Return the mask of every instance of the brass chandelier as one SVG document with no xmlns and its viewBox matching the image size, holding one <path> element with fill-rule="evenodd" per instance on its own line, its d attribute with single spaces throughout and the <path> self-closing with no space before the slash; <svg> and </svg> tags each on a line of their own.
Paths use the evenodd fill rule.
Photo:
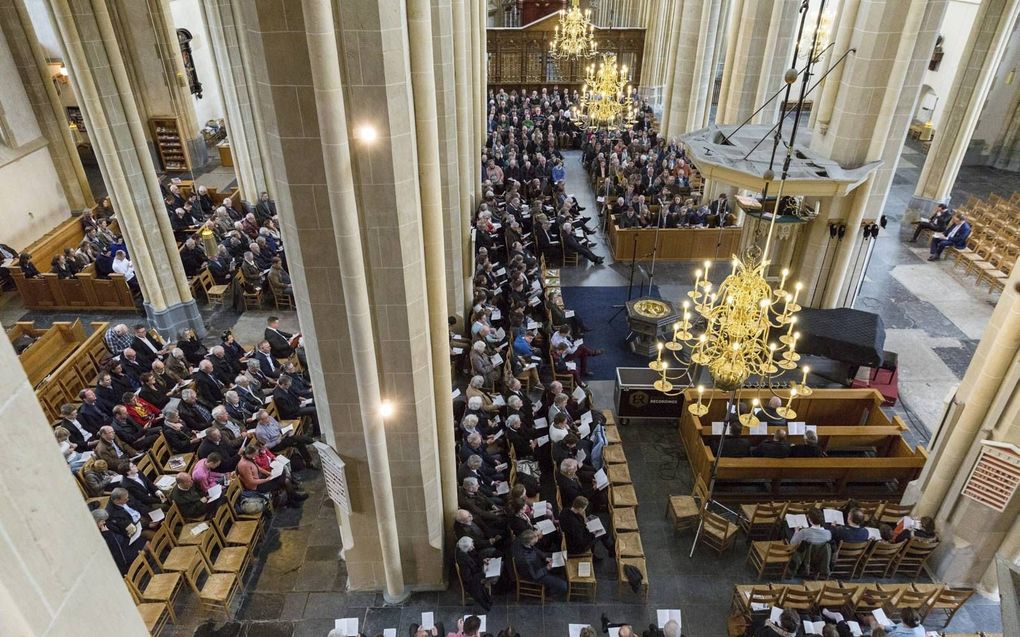
<svg viewBox="0 0 1020 637">
<path fill-rule="evenodd" d="M 599 128 L 620 129 L 633 122 L 635 115 L 635 111 L 631 95 L 632 89 L 629 83 L 629 71 L 626 65 L 618 66 L 616 54 L 604 54 L 601 63 L 597 66 L 593 63 L 587 67 L 585 80 L 580 97 L 580 109 L 576 112 L 579 120 L 590 128 Z"/>
<path fill-rule="evenodd" d="M 594 26 L 591 21 L 591 9 L 581 11 L 578 0 L 573 0 L 571 8 L 567 11 L 560 10 L 560 19 L 555 31 L 553 40 L 550 45 L 550 56 L 558 60 L 573 60 L 594 57 L 597 53 L 597 44 L 594 38 Z"/>
</svg>

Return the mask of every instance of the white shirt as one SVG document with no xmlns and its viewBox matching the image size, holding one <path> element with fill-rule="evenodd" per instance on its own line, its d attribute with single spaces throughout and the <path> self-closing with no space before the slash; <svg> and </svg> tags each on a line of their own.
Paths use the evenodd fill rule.
<svg viewBox="0 0 1020 637">
<path fill-rule="evenodd" d="M 135 276 L 132 263 L 129 259 L 125 258 L 123 259 L 114 259 L 112 266 L 112 270 L 125 276 L 125 280 L 131 280 Z"/>
<path fill-rule="evenodd" d="M 75 419 L 70 421 L 78 430 L 82 436 L 83 439 L 86 443 L 92 436 L 92 434 L 83 428 L 83 426 Z"/>
</svg>

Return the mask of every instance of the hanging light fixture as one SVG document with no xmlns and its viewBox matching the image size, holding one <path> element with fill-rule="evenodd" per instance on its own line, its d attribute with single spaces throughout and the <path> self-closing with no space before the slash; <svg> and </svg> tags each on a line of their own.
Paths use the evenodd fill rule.
<svg viewBox="0 0 1020 637">
<path fill-rule="evenodd" d="M 591 9 L 581 11 L 578 0 L 572 0 L 572 7 L 567 11 L 561 10 L 559 23 L 556 28 L 553 39 L 550 45 L 550 56 L 558 60 L 573 60 L 594 57 L 597 52 L 597 44 L 594 38 L 594 26 L 591 21 Z"/>
<path fill-rule="evenodd" d="M 580 108 L 574 111 L 578 120 L 587 127 L 595 129 L 599 128 L 620 129 L 634 122 L 635 112 L 632 97 L 632 88 L 629 83 L 629 70 L 626 65 L 618 66 L 616 54 L 604 54 L 601 62 L 597 67 L 593 62 L 586 70 L 586 77 L 580 97 Z"/>
</svg>

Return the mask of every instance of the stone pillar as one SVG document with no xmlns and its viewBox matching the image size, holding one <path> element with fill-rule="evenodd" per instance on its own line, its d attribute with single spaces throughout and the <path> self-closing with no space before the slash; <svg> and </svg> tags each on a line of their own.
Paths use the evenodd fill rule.
<svg viewBox="0 0 1020 637">
<path fill-rule="evenodd" d="M 669 138 L 704 127 L 708 121 L 714 84 L 717 32 L 720 27 L 720 13 L 723 0 L 686 0 L 683 4 L 679 29 L 679 43 L 672 69 L 673 85 L 668 103 L 664 103 L 664 110 L 669 109 L 670 113 L 665 135 Z"/>
<path fill-rule="evenodd" d="M 650 8 L 646 26 L 645 43 L 643 53 L 641 75 L 637 84 L 640 94 L 655 106 L 660 106 L 662 102 L 662 93 L 664 84 L 663 69 L 668 54 L 667 45 L 669 34 L 669 22 L 673 12 L 673 0 L 662 0 Z"/>
<path fill-rule="evenodd" d="M 176 31 L 170 14 L 168 0 L 113 0 L 107 3 L 118 42 L 122 49 L 126 69 L 146 132 L 148 133 L 148 119 L 155 117 L 176 117 L 187 146 L 193 169 L 199 169 L 208 162 L 208 151 L 198 123 L 185 75 Z M 153 139 L 152 153 L 156 158 L 155 143 Z"/>
<path fill-rule="evenodd" d="M 836 97 L 839 91 L 843 72 L 851 62 L 849 58 L 827 76 L 816 90 L 818 97 L 816 101 L 816 107 L 812 109 L 812 125 L 817 126 L 822 135 L 826 134 L 831 120 Z M 834 54 L 827 59 L 834 60 L 850 48 L 860 0 L 844 0 L 840 4 L 835 22 Z"/>
<path fill-rule="evenodd" d="M 460 222 L 463 267 L 465 305 L 471 305 L 473 292 L 471 283 L 474 266 L 474 256 L 471 249 L 470 235 L 471 221 L 480 188 L 480 145 L 475 143 L 472 115 L 473 111 L 471 83 L 471 70 L 470 41 L 467 0 L 452 0 L 454 60 L 456 100 L 457 137 L 460 174 Z M 465 318 L 471 314 L 469 306 L 464 313 Z"/>
<path fill-rule="evenodd" d="M 946 4 L 945 0 L 912 0 L 908 2 L 888 0 L 860 4 L 854 15 L 850 45 L 858 51 L 846 61 L 838 86 L 825 87 L 836 91 L 829 126 L 822 131 L 824 118 L 819 114 L 818 126 L 810 141 L 811 149 L 838 162 L 845 167 L 854 168 L 873 162 L 882 162 L 870 179 L 869 199 L 860 206 L 854 205 L 853 215 L 841 217 L 855 233 L 864 217 L 878 217 L 882 212 L 918 95 L 922 78 Z M 843 298 L 846 289 L 856 289 L 857 281 L 847 272 L 853 247 L 845 241 L 839 250 L 821 297 L 829 302 Z M 818 272 L 802 272 L 805 281 L 817 278 Z"/>
<path fill-rule="evenodd" d="M 68 635 L 80 633 L 83 626 L 102 626 L 105 634 L 120 637 L 142 637 L 148 634 L 116 566 L 55 443 L 51 429 L 9 341 L 0 338 L 0 378 L 5 394 L 0 410 L 5 426 L 0 429 L 0 443 L 10 456 L 0 467 L 4 496 L 0 500 L 0 584 L 0 635 Z"/>
<path fill-rule="evenodd" d="M 202 4 L 210 36 L 210 42 L 226 112 L 225 120 L 239 188 L 242 196 L 250 201 L 254 201 L 260 193 L 267 190 L 273 178 L 269 172 L 268 152 L 262 139 L 252 131 L 263 128 L 258 122 L 261 113 L 253 105 L 255 93 L 254 80 L 251 69 L 248 45 L 241 32 L 240 15 L 236 0 L 204 0 Z"/>
<path fill-rule="evenodd" d="M 206 330 L 184 273 L 176 243 L 159 189 L 156 174 L 128 75 L 106 3 L 83 0 L 48 0 L 63 46 L 73 88 L 79 100 L 100 167 L 111 196 L 121 229 L 127 242 L 143 296 L 148 320 L 163 333 L 176 334 L 184 328 L 191 327 L 202 336 Z"/>
<path fill-rule="evenodd" d="M 668 25 L 668 38 L 667 49 L 662 70 L 663 84 L 661 105 L 662 110 L 660 130 L 665 136 L 670 129 L 671 113 L 671 105 L 677 84 L 676 79 L 676 70 L 681 27 L 683 16 L 683 4 L 678 0 L 673 0 L 672 9 Z"/>
<path fill-rule="evenodd" d="M 75 211 L 93 206 L 95 202 L 75 144 L 70 134 L 65 112 L 53 85 L 43 52 L 36 35 L 24 0 L 0 0 L 0 23 L 40 129 L 48 144 L 48 151 L 69 207 Z"/>
<path fill-rule="evenodd" d="M 428 0 L 407 0 L 411 71 L 418 156 L 418 169 L 429 316 L 429 335 L 433 364 L 432 368 L 438 435 L 438 445 L 445 527 L 451 529 L 458 506 L 453 406 L 449 396 L 453 385 L 449 360 L 451 354 L 447 323 L 447 283 L 445 265 L 443 202 L 440 179 L 439 132 L 431 11 Z"/>
<path fill-rule="evenodd" d="M 465 317 L 465 277 L 463 253 L 466 249 L 460 209 L 461 203 L 461 189 L 457 123 L 457 92 L 454 62 L 453 29 L 453 14 L 451 0 L 436 0 L 432 6 L 433 58 L 436 90 L 439 148 L 439 173 L 442 192 L 442 208 L 447 288 L 447 314 L 463 321 Z"/>
<path fill-rule="evenodd" d="M 379 0 L 339 0 L 281 4 L 243 0 L 237 3 L 240 32 L 247 39 L 257 108 L 264 130 L 255 130 L 266 142 L 301 323 L 325 439 L 340 452 L 346 464 L 352 512 L 338 514 L 350 587 L 359 590 L 385 589 L 388 598 L 398 598 L 407 591 L 443 588 L 443 502 L 437 434 L 437 410 L 430 331 L 423 224 L 405 6 Z M 380 421 L 379 399 L 393 402 L 394 415 Z"/>
<path fill-rule="evenodd" d="M 984 0 L 980 5 L 958 69 L 944 109 L 943 122 L 927 155 L 914 195 L 913 207 L 930 208 L 934 202 L 946 201 L 954 185 L 966 151 L 980 116 L 993 80 L 1020 10 L 1020 0 Z"/>
<path fill-rule="evenodd" d="M 1016 522 L 1020 509 L 1020 495 L 1016 495 L 1001 513 L 961 494 L 985 440 L 1020 445 L 1020 403 L 1017 399 L 1020 375 L 1020 272 L 1015 269 L 1003 292 L 954 399 L 921 478 L 911 491 L 921 493 L 913 516 L 934 516 L 943 542 L 933 559 L 933 567 L 940 580 L 955 586 L 973 586 L 979 584 L 993 562 L 995 554 L 1004 549 L 1003 557 L 1016 564 L 1017 529 Z M 995 586 L 986 579 L 983 585 L 994 593 Z"/>
</svg>

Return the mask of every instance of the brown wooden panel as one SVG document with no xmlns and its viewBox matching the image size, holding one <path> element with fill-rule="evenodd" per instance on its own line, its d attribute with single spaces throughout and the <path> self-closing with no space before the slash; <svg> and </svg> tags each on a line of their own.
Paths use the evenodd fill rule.
<svg viewBox="0 0 1020 637">
<path fill-rule="evenodd" d="M 658 234 L 656 258 L 667 261 L 714 260 L 728 260 L 734 251 L 742 231 L 741 227 L 710 229 L 689 228 L 659 229 Z M 620 229 L 613 223 L 610 229 L 609 239 L 614 258 L 618 260 L 628 260 L 634 255 L 635 237 L 637 240 L 637 260 L 651 260 L 652 247 L 656 245 L 656 229 Z M 734 246 L 733 251 L 725 246 Z"/>
</svg>

